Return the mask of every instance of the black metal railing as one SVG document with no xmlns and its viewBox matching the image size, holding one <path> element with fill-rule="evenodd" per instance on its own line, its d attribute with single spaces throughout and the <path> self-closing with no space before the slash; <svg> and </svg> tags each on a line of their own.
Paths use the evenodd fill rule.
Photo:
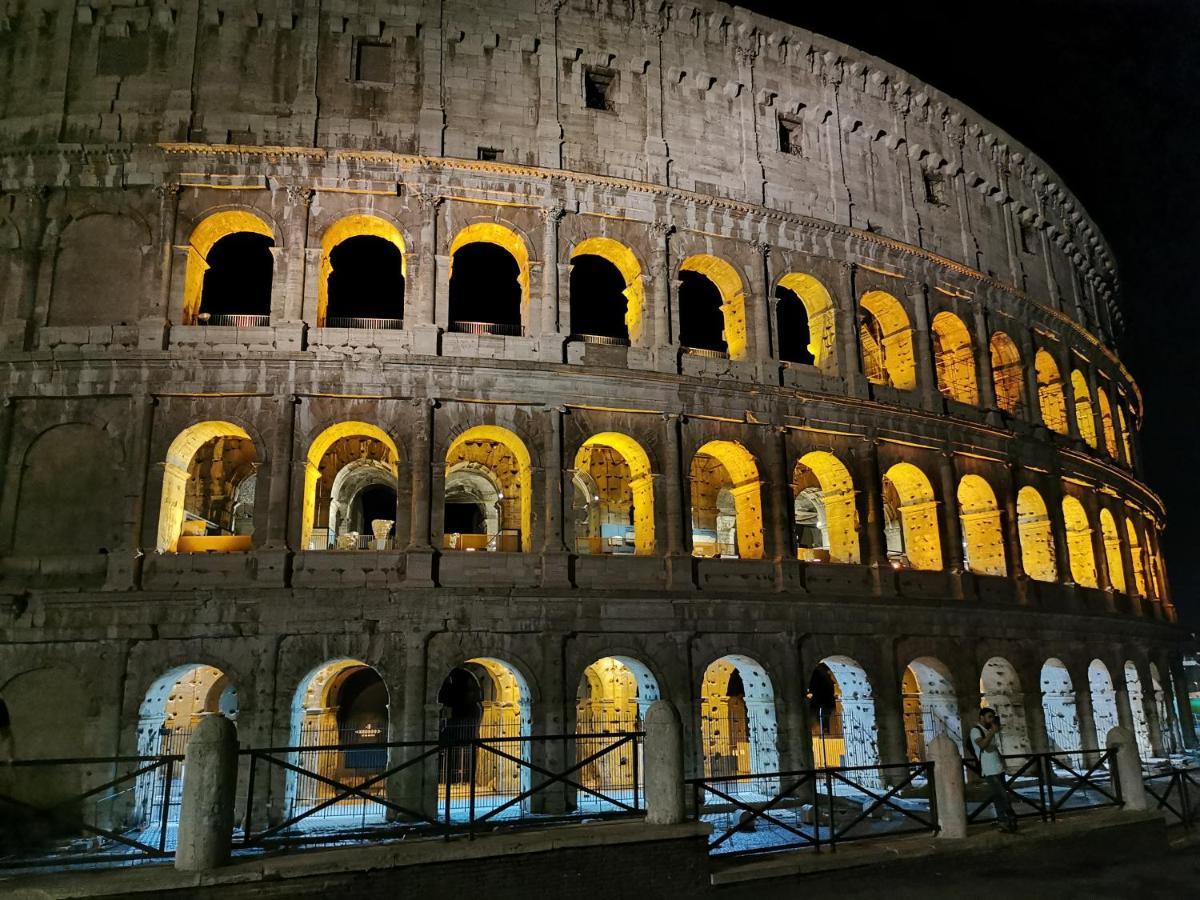
<svg viewBox="0 0 1200 900">
<path fill-rule="evenodd" d="M 918 762 L 692 778 L 695 817 L 714 825 L 709 844 L 710 855 L 733 856 L 807 847 L 819 852 L 824 846 L 832 850 L 842 843 L 914 833 L 936 833 L 938 826 L 932 762 Z"/>
<path fill-rule="evenodd" d="M 326 318 L 324 326 L 330 328 L 338 328 L 376 330 L 398 330 L 403 328 L 403 320 L 398 318 L 364 317 L 331 316 Z"/>
<path fill-rule="evenodd" d="M 201 313 L 197 318 L 197 324 L 207 326 L 240 328 L 263 327 L 270 326 L 270 315 L 248 314 L 209 314 Z"/>
<path fill-rule="evenodd" d="M 523 332 L 522 324 L 517 323 L 498 323 L 457 320 L 449 322 L 448 332 L 459 333 L 481 335 L 521 336 Z"/>
<path fill-rule="evenodd" d="M 627 337 L 623 337 L 583 333 L 572 333 L 569 338 L 570 341 L 580 342 L 589 344 L 626 347 L 630 346 L 630 341 Z"/>
<path fill-rule="evenodd" d="M 1170 824 L 1180 824 L 1189 829 L 1200 820 L 1200 769 L 1186 769 L 1148 775 L 1144 781 L 1147 794 L 1153 799 L 1155 809 L 1162 811 Z"/>
<path fill-rule="evenodd" d="M 1086 810 L 1119 806 L 1123 803 L 1116 771 L 1116 748 L 1103 750 L 1081 750 L 1005 755 L 1005 790 L 1016 818 L 1038 818 L 1044 821 L 1053 821 L 1061 814 Z M 964 766 L 968 778 L 967 801 L 967 821 L 972 824 L 983 820 L 985 811 L 995 807 L 994 798 L 984 797 L 985 789 L 978 760 L 964 759 Z"/>
</svg>

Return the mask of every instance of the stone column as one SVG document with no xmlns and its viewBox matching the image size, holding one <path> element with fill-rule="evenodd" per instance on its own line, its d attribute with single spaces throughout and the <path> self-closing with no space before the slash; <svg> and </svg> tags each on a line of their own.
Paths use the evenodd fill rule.
<svg viewBox="0 0 1200 900">
<path fill-rule="evenodd" d="M 1049 740 L 1046 725 L 1044 700 L 1043 693 L 1040 689 L 1040 678 L 1029 682 L 1024 682 L 1032 685 L 1034 689 L 1023 691 L 1023 712 L 1032 753 L 1049 752 Z"/>
<path fill-rule="evenodd" d="M 537 131 L 538 165 L 550 169 L 560 169 L 563 165 L 563 131 L 559 116 L 559 98 L 560 82 L 558 69 L 560 57 L 558 46 L 558 13 L 566 0 L 544 0 L 538 5 L 540 45 L 537 52 L 538 82 Z"/>
<path fill-rule="evenodd" d="M 437 552 L 431 541 L 431 509 L 433 501 L 432 480 L 432 449 L 436 401 L 428 398 L 411 400 L 414 411 L 413 429 L 410 439 L 411 506 L 409 543 L 406 549 L 406 566 L 405 583 L 417 587 L 427 587 L 433 584 L 433 568 Z"/>
<path fill-rule="evenodd" d="M 130 545 L 120 565 L 124 571 L 119 575 L 125 589 L 140 585 L 141 572 L 147 553 L 156 550 L 154 545 L 146 547 L 143 537 L 146 532 L 145 524 L 148 516 L 146 506 L 151 468 L 150 454 L 153 439 L 154 411 L 158 402 L 155 396 L 140 390 L 131 398 L 132 412 L 135 418 L 136 443 L 130 469 L 130 522 L 129 535 Z M 114 581 L 113 563 L 109 561 L 109 582 Z M 0 452 L 0 463 L 6 458 L 7 444 Z M 151 530 L 151 535 L 156 535 L 156 530 Z"/>
<path fill-rule="evenodd" d="M 875 701 L 875 710 L 878 733 L 878 744 L 881 764 L 901 763 L 907 761 L 907 749 L 904 725 L 900 670 L 896 658 L 894 646 L 886 640 L 880 657 L 881 667 L 880 672 L 871 674 Z"/>
<path fill-rule="evenodd" d="M 914 316 L 914 345 L 917 376 L 917 387 L 923 408 L 933 412 L 941 411 L 944 407 L 941 395 L 939 391 L 934 367 L 932 341 L 928 312 L 927 299 L 923 285 L 914 283 L 907 286 L 907 293 L 912 305 Z"/>
<path fill-rule="evenodd" d="M 953 452 L 949 449 L 942 451 L 939 465 L 943 532 L 945 546 L 943 550 L 946 567 L 951 573 L 961 573 L 965 566 L 962 528 L 957 497 L 957 479 Z"/>
<path fill-rule="evenodd" d="M 651 343 L 661 361 L 658 369 L 675 368 L 678 352 L 678 335 L 673 325 L 677 324 L 672 308 L 671 283 L 670 236 L 676 230 L 673 224 L 657 221 L 650 224 L 653 246 L 651 262 L 653 291 L 652 296 L 653 309 Z"/>
<path fill-rule="evenodd" d="M 792 515 L 791 480 L 788 475 L 787 462 L 787 427 L 768 426 L 768 440 L 764 441 L 765 468 L 768 481 L 769 502 L 764 502 L 764 515 L 769 520 L 765 524 L 770 543 L 764 557 L 778 561 L 796 557 L 790 535 L 791 529 L 789 525 Z"/>
<path fill-rule="evenodd" d="M 760 378 L 765 381 L 777 383 L 778 375 L 776 358 L 778 354 L 777 344 L 772 339 L 771 318 L 769 314 L 771 305 L 770 244 L 760 241 L 756 241 L 751 244 L 757 257 L 752 269 L 751 292 L 747 300 L 751 307 L 751 315 L 753 326 L 754 356 L 758 361 Z M 776 371 L 772 373 L 772 367 L 776 367 Z"/>
<path fill-rule="evenodd" d="M 1144 812 L 1151 808 L 1145 787 L 1137 742 L 1131 729 L 1123 727 L 1113 728 L 1106 737 L 1106 747 L 1116 750 L 1116 773 L 1124 809 L 1133 812 Z"/>
<path fill-rule="evenodd" d="M 3 330 L 4 345 L 15 350 L 28 349 L 32 340 L 33 318 L 36 308 L 39 279 L 42 257 L 42 246 L 47 224 L 48 188 L 42 185 L 25 186 L 20 192 L 24 214 L 21 218 L 21 283 L 19 289 L 11 292 L 4 317 Z"/>
<path fill-rule="evenodd" d="M 1200 740 L 1197 736 L 1194 717 L 1187 688 L 1187 680 L 1180 657 L 1171 657 L 1169 665 L 1170 677 L 1180 729 L 1184 746 L 1190 749 L 1194 749 L 1200 746 Z"/>
<path fill-rule="evenodd" d="M 882 490 L 882 480 L 878 458 L 878 442 L 872 434 L 853 451 L 857 462 L 857 480 L 856 505 L 860 526 L 860 542 L 865 533 L 866 542 L 864 563 L 882 569 L 888 568 L 885 534 L 885 517 Z"/>
<path fill-rule="evenodd" d="M 542 551 L 542 586 L 570 587 L 569 554 L 565 539 L 563 506 L 565 494 L 563 454 L 563 417 L 569 411 L 564 407 L 546 407 L 544 413 L 544 441 L 543 452 L 544 490 L 544 517 Z"/>
<path fill-rule="evenodd" d="M 1008 575 L 1017 582 L 1018 595 L 1022 603 L 1028 602 L 1027 592 L 1028 580 L 1023 564 L 1020 536 L 1018 507 L 1017 503 L 1018 489 L 1014 471 L 1014 462 L 1010 460 L 1006 465 L 1006 478 L 1004 502 L 1004 516 L 1003 531 L 1005 543 L 1005 558 Z"/>
<path fill-rule="evenodd" d="M 683 416 L 675 413 L 664 413 L 663 418 L 663 475 L 662 479 L 666 512 L 666 531 L 665 554 L 667 562 L 669 584 L 682 587 L 690 584 L 691 575 L 690 544 L 690 517 L 684 503 L 683 478 L 680 430 Z"/>
<path fill-rule="evenodd" d="M 1118 511 L 1114 518 L 1118 536 L 1120 557 L 1125 580 L 1125 593 L 1131 597 L 1139 597 L 1143 595 L 1138 592 L 1134 570 L 1132 550 L 1128 538 L 1128 531 L 1124 522 L 1124 512 Z"/>
<path fill-rule="evenodd" d="M 668 26 L 665 9 L 656 10 L 647 3 L 644 7 L 646 16 L 645 27 L 648 34 L 655 37 L 649 56 L 650 66 L 644 77 L 646 96 L 646 128 L 645 153 L 650 181 L 664 185 L 668 183 L 670 155 L 667 143 L 664 137 L 664 122 L 662 98 L 666 90 L 664 78 L 662 37 Z"/>
<path fill-rule="evenodd" d="M 1064 494 L 1060 475 L 1057 469 L 1051 473 L 1054 479 L 1046 484 L 1047 489 L 1043 494 L 1047 504 L 1047 511 L 1050 522 L 1055 554 L 1055 562 L 1057 574 L 1056 580 L 1060 583 L 1074 583 L 1074 577 L 1071 569 L 1063 507 Z"/>
<path fill-rule="evenodd" d="M 1098 748 L 1096 728 L 1090 686 L 1087 676 L 1086 666 L 1082 672 L 1082 678 L 1076 677 L 1077 673 L 1072 672 L 1072 682 L 1075 692 L 1076 708 L 1079 728 L 1081 749 L 1086 750 L 1094 750 Z"/>
<path fill-rule="evenodd" d="M 294 535 L 295 529 L 290 517 L 291 483 L 297 410 L 300 400 L 295 394 L 288 394 L 274 398 L 276 428 L 269 467 L 268 504 L 265 540 L 259 544 L 257 528 L 255 544 L 262 550 L 286 551 L 292 549 L 300 549 L 298 539 L 293 543 L 289 538 L 289 525 Z M 306 463 L 302 455 L 296 462 Z"/>
<path fill-rule="evenodd" d="M 1022 355 L 1023 365 L 1024 406 L 1026 419 L 1035 427 L 1044 424 L 1041 410 L 1036 369 L 1036 345 L 1029 332 L 1022 332 L 1013 337 L 1021 339 L 1020 350 Z"/>
<path fill-rule="evenodd" d="M 992 367 L 990 348 L 990 336 L 986 318 L 986 311 L 981 301 L 976 300 L 974 307 L 975 355 L 978 376 L 980 404 L 982 409 L 989 412 L 996 411 L 998 407 L 995 389 L 994 374 Z"/>
<path fill-rule="evenodd" d="M 195 728 L 188 742 L 184 765 L 188 774 L 183 783 L 175 868 L 181 871 L 201 872 L 213 869 L 228 863 L 231 850 L 235 808 L 238 754 L 237 731 L 234 723 L 223 715 L 217 714 L 203 717 Z"/>
<path fill-rule="evenodd" d="M 158 235 L 160 248 L 158 266 L 158 296 L 152 300 L 149 309 L 143 307 L 139 322 L 139 349 L 154 350 L 164 350 L 168 324 L 172 281 L 172 264 L 174 257 L 174 238 L 177 225 L 179 202 L 182 189 L 178 183 L 166 182 L 154 188 L 159 201 Z"/>
<path fill-rule="evenodd" d="M 842 274 L 835 301 L 837 319 L 835 323 L 839 357 L 839 370 L 846 383 L 848 395 L 865 398 L 867 382 L 862 372 L 858 312 L 854 277 L 856 268 L 853 264 L 841 264 Z"/>
<path fill-rule="evenodd" d="M 683 741 L 681 718 L 678 711 L 669 700 L 657 700 L 650 705 L 645 716 L 644 756 L 645 762 L 644 782 L 645 786 L 646 820 L 651 825 L 669 825 L 682 823 L 685 819 Z"/>
<path fill-rule="evenodd" d="M 1107 551 L 1100 522 L 1100 508 L 1093 495 L 1085 507 L 1091 532 L 1092 548 L 1097 576 L 1097 587 L 1101 590 L 1110 590 L 1112 586 L 1108 566 Z"/>
<path fill-rule="evenodd" d="M 1082 443 L 1083 439 L 1079 427 L 1073 386 L 1071 376 L 1072 371 L 1070 350 L 1064 346 L 1060 350 L 1057 361 L 1059 368 L 1068 426 L 1069 437 Z"/>
<path fill-rule="evenodd" d="M 276 257 L 276 270 L 272 285 L 271 322 L 273 326 L 301 323 L 310 213 L 315 190 L 302 184 L 288 184 L 286 188 L 287 202 L 283 228 L 286 235 L 286 245 Z"/>
<path fill-rule="evenodd" d="M 935 791 L 939 829 L 937 837 L 945 839 L 961 839 L 967 837 L 967 828 L 965 798 L 965 785 L 962 756 L 959 749 L 949 737 L 941 733 L 928 744 L 927 756 L 934 765 L 933 779 L 935 783 Z"/>
<path fill-rule="evenodd" d="M 1089 365 L 1087 374 L 1089 391 L 1091 395 L 1091 402 L 1094 427 L 1097 438 L 1097 449 L 1104 454 L 1108 453 L 1107 441 L 1099 397 L 1099 381 L 1095 367 Z M 1115 435 L 1116 424 L 1114 419 L 1112 426 Z M 1119 457 L 1119 448 L 1116 453 Z M 1109 396 L 1111 410 L 1111 395 L 1110 398 Z"/>
<path fill-rule="evenodd" d="M 561 203 L 539 210 L 543 228 L 541 253 L 542 259 L 542 284 L 540 316 L 529 315 L 529 328 L 527 334 L 536 328 L 542 339 L 543 360 L 563 363 L 563 342 L 565 332 L 569 331 L 569 305 L 566 311 L 565 321 L 561 308 L 561 274 L 559 264 L 559 223 L 567 212 Z"/>
<path fill-rule="evenodd" d="M 11 549 L 15 534 L 16 495 L 19 489 L 22 469 L 20 460 L 10 460 L 10 454 L 17 401 L 6 395 L 0 398 L 0 521 L 6 524 L 0 528 L 0 548 Z M 135 547 L 140 545 L 140 531 L 134 535 Z"/>
<path fill-rule="evenodd" d="M 435 355 L 439 352 L 439 337 L 441 331 L 435 321 L 435 309 L 438 279 L 438 210 L 445 199 L 433 192 L 423 191 L 413 195 L 421 212 L 420 246 L 417 253 L 419 278 L 413 292 L 406 291 L 404 321 L 404 327 L 413 333 L 413 348 L 418 354 Z"/>
<path fill-rule="evenodd" d="M 392 717 L 393 740 L 412 743 L 425 741 L 425 706 L 427 666 L 426 653 L 426 634 L 414 633 L 405 637 L 402 703 L 399 716 Z M 436 811 L 430 807 L 429 799 L 436 798 L 437 763 L 435 757 L 425 764 L 414 764 L 400 771 L 389 781 L 388 790 L 390 798 L 413 812 L 432 816 Z M 389 751 L 389 766 L 397 766 L 423 752 L 419 747 L 393 748 Z M 435 783 L 431 791 L 426 785 L 427 780 Z"/>
</svg>

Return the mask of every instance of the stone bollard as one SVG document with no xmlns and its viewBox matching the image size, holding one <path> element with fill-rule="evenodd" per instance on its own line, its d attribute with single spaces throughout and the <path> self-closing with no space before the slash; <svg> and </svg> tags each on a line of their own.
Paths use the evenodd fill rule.
<svg viewBox="0 0 1200 900">
<path fill-rule="evenodd" d="M 927 757 L 934 765 L 934 782 L 940 838 L 961 839 L 966 837 L 967 827 L 963 762 L 959 747 L 943 733 L 934 738 L 927 746 Z"/>
<path fill-rule="evenodd" d="M 187 745 L 184 764 L 186 773 L 183 785 L 175 868 L 182 871 L 203 871 L 227 864 L 231 849 L 237 774 L 237 732 L 234 723 L 220 714 L 203 717 L 195 728 Z"/>
<path fill-rule="evenodd" d="M 677 824 L 685 821 L 683 746 L 681 718 L 674 705 L 667 700 L 658 700 L 651 704 L 645 716 L 644 761 L 645 800 L 648 822 L 652 824 Z"/>
<path fill-rule="evenodd" d="M 1108 733 L 1106 739 L 1107 748 L 1116 750 L 1116 773 L 1120 789 L 1124 809 L 1132 811 L 1145 811 L 1150 808 L 1143 778 L 1142 767 L 1136 740 L 1130 731 L 1122 727 L 1114 727 Z"/>
</svg>

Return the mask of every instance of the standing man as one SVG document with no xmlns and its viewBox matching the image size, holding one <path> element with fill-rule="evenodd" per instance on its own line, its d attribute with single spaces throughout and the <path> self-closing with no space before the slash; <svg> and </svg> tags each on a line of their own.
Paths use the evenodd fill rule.
<svg viewBox="0 0 1200 900">
<path fill-rule="evenodd" d="M 1017 829 L 1017 820 L 1009 800 L 1005 783 L 1005 769 L 1000 747 L 999 735 L 1002 725 L 993 709 L 985 707 L 979 710 L 979 722 L 971 728 L 970 736 L 980 762 L 981 774 L 989 786 L 992 803 L 996 811 L 996 818 L 1005 833 L 1015 833 Z"/>
</svg>

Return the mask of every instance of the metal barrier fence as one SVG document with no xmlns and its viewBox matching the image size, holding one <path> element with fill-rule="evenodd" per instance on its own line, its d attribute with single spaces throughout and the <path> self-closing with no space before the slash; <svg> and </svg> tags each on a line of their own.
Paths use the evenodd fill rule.
<svg viewBox="0 0 1200 900">
<path fill-rule="evenodd" d="M 452 333 L 462 333 L 480 335 L 522 336 L 523 326 L 519 323 L 498 323 L 458 320 L 449 322 L 448 331 Z"/>
<path fill-rule="evenodd" d="M 1105 750 L 1084 750 L 1006 755 L 1005 789 L 1014 813 L 1019 818 L 1037 818 L 1051 822 L 1064 813 L 1123 805 L 1115 764 L 1117 750 L 1110 748 Z M 964 767 L 968 779 L 967 792 L 967 822 L 973 823 L 981 821 L 986 810 L 995 806 L 993 798 L 978 799 L 985 791 L 978 761 L 964 758 Z"/>
<path fill-rule="evenodd" d="M 1180 824 L 1187 828 L 1195 825 L 1200 817 L 1200 769 L 1185 769 L 1146 776 L 1144 781 L 1147 794 L 1153 799 L 1156 809 L 1162 811 L 1166 816 L 1169 823 Z"/>
<path fill-rule="evenodd" d="M 933 780 L 933 763 L 922 762 L 814 769 L 788 772 L 731 775 L 688 779 L 693 789 L 695 817 L 713 824 L 714 830 L 709 842 L 709 853 L 726 857 L 808 847 L 819 853 L 823 846 L 833 850 L 842 843 L 914 833 L 933 833 L 939 830 Z"/>
<path fill-rule="evenodd" d="M 332 328 L 362 329 L 375 330 L 397 330 L 403 328 L 403 320 L 398 318 L 358 317 L 328 317 L 325 322 L 325 327 Z"/>
</svg>

